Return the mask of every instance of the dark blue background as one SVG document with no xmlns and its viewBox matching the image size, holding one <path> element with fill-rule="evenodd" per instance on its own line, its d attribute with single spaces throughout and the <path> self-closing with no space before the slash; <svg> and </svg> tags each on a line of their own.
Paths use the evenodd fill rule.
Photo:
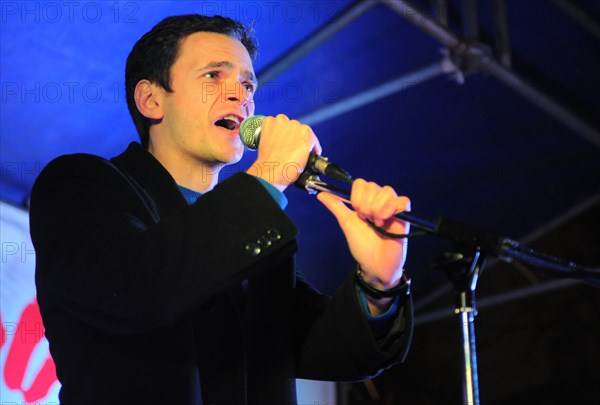
<svg viewBox="0 0 600 405">
<path fill-rule="evenodd" d="M 398 192 L 412 197 L 414 211 L 432 220 L 443 214 L 516 239 L 536 230 L 597 194 L 600 182 L 600 154 L 599 149 L 486 73 L 468 76 L 463 86 L 444 75 L 314 126 L 326 154 L 356 176 L 394 186 Z M 136 135 L 124 101 L 124 61 L 134 42 L 165 16 L 193 12 L 223 14 L 255 25 L 261 48 L 255 71 L 259 73 L 344 9 L 350 1 L 208 1 L 38 2 L 2 1 L 1 30 L 2 97 L 0 122 L 2 177 L 0 199 L 24 207 L 35 176 L 49 160 L 64 153 L 87 152 L 109 157 L 119 153 Z M 442 45 L 381 3 L 370 10 L 261 89 L 257 97 L 257 113 L 268 115 L 282 112 L 297 117 L 441 59 Z M 507 1 L 514 71 L 557 98 L 598 129 L 600 42 L 547 1 L 537 0 Z M 330 293 L 353 265 L 335 221 L 314 198 L 299 190 L 289 190 L 289 213 L 301 227 L 299 265 L 311 280 Z M 413 241 L 407 266 L 415 280 L 414 289 L 425 291 L 440 277 L 426 267 L 429 260 L 446 246 L 430 237 Z M 490 2 L 480 4 L 482 40 L 494 44 Z M 451 2 L 451 28 L 460 35 L 460 2 Z M 590 0 L 575 2 L 597 20 L 600 15 L 600 3 Z M 225 175 L 246 166 L 254 157 L 250 151 L 240 165 L 225 170 Z M 316 271 L 323 262 L 330 265 L 326 273 Z M 581 240 L 582 249 L 594 249 Z M 416 3 L 429 11 L 426 2 Z"/>
</svg>

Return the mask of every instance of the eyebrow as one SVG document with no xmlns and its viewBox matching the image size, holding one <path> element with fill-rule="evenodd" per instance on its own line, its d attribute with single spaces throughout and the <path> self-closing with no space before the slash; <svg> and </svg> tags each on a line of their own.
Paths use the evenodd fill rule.
<svg viewBox="0 0 600 405">
<path fill-rule="evenodd" d="M 205 70 L 223 68 L 228 70 L 232 70 L 235 66 L 233 62 L 229 61 L 212 61 L 203 67 L 198 70 Z M 253 71 L 248 70 L 244 70 L 242 73 L 248 80 L 252 82 L 256 85 L 258 85 L 258 81 Z"/>
</svg>

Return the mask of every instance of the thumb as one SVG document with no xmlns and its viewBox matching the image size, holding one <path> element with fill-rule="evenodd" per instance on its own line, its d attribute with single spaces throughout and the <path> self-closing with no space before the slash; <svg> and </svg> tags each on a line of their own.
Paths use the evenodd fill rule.
<svg viewBox="0 0 600 405">
<path fill-rule="evenodd" d="M 317 198 L 336 218 L 340 224 L 343 224 L 348 216 L 352 214 L 353 211 L 346 206 L 342 198 L 330 193 L 326 192 L 320 192 L 317 196 Z"/>
</svg>

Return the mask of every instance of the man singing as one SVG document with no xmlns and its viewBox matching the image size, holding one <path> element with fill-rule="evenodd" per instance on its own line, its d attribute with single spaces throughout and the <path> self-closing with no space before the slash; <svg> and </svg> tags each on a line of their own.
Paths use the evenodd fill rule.
<svg viewBox="0 0 600 405">
<path fill-rule="evenodd" d="M 310 127 L 282 115 L 264 119 L 257 157 L 246 173 L 238 173 L 218 183 L 220 169 L 240 161 L 244 148 L 239 136 L 240 123 L 255 112 L 253 97 L 257 84 L 253 68 L 256 45 L 246 28 L 229 18 L 188 15 L 165 18 L 136 43 L 126 61 L 126 90 L 129 109 L 141 140 L 110 160 L 86 154 L 65 155 L 52 161 L 37 178 L 31 197 L 31 232 L 37 255 L 36 282 L 41 313 L 62 388 L 59 397 L 62 405 L 107 404 L 295 404 L 295 378 L 354 382 L 374 375 L 405 358 L 412 332 L 412 305 L 403 273 L 406 250 L 405 240 L 389 239 L 376 232 L 369 222 L 392 233 L 406 233 L 408 226 L 393 215 L 409 209 L 409 200 L 390 189 L 359 179 L 353 182 L 350 207 L 333 194 L 321 193 L 317 198 L 336 216 L 357 265 L 332 298 L 322 294 L 305 281 L 294 265 L 296 227 L 283 211 L 287 202 L 283 193 L 305 169 L 310 151 L 321 153 L 320 143 Z"/>
</svg>

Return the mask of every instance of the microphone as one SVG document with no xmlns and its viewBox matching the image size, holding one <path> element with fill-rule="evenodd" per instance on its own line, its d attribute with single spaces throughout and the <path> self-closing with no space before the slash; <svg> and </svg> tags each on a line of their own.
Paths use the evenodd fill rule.
<svg viewBox="0 0 600 405">
<path fill-rule="evenodd" d="M 304 173 L 311 172 L 314 174 L 320 174 L 330 178 L 348 183 L 352 183 L 352 176 L 339 166 L 331 162 L 326 158 L 311 151 Z M 240 130 L 240 137 L 243 143 L 248 149 L 253 150 L 258 149 L 260 139 L 262 123 L 265 117 L 261 115 L 255 115 L 247 118 L 241 123 Z"/>
</svg>

